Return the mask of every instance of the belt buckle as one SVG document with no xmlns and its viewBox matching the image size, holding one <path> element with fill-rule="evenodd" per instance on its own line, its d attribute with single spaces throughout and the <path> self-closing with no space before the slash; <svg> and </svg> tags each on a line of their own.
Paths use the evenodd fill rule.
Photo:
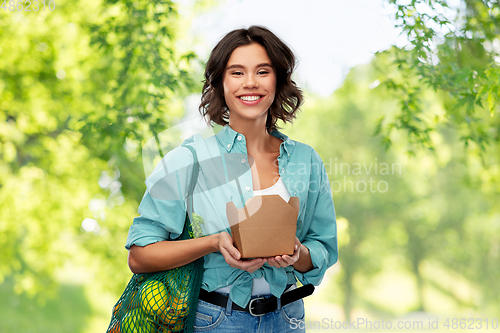
<svg viewBox="0 0 500 333">
<path fill-rule="evenodd" d="M 250 300 L 248 307 L 249 311 L 250 314 L 255 317 L 263 316 L 266 313 L 258 314 L 254 314 L 252 310 L 252 305 L 254 301 L 266 299 L 263 297 L 257 297 L 255 298 Z"/>
</svg>

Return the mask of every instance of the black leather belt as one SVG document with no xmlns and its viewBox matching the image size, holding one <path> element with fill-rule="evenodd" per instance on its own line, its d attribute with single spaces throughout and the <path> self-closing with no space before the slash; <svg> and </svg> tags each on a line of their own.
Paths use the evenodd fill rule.
<svg viewBox="0 0 500 333">
<path fill-rule="evenodd" d="M 260 316 L 278 309 L 278 299 L 273 295 L 269 297 L 259 297 L 251 299 L 247 306 L 243 308 L 234 303 L 232 305 L 232 310 L 249 312 L 252 316 Z M 314 292 L 314 287 L 311 283 L 282 294 L 281 299 L 281 306 L 288 304 L 310 295 Z M 223 307 L 226 307 L 228 302 L 229 296 L 216 292 L 208 292 L 202 288 L 199 295 L 199 299 L 209 303 Z"/>
</svg>

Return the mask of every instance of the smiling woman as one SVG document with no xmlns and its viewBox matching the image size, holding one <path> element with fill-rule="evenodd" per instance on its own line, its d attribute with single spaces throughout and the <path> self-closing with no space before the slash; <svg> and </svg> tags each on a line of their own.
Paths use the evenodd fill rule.
<svg viewBox="0 0 500 333">
<path fill-rule="evenodd" d="M 239 47 L 232 52 L 223 80 L 224 96 L 227 107 L 231 113 L 229 125 L 234 129 L 240 127 L 238 124 L 242 118 L 246 120 L 255 120 L 253 125 L 257 128 L 265 128 L 268 112 L 275 98 L 276 77 L 272 67 L 271 62 L 264 47 L 259 44 L 253 43 L 248 45 Z"/>
<path fill-rule="evenodd" d="M 293 324 L 304 319 L 304 306 L 302 298 L 312 293 L 313 286 L 320 283 L 327 269 L 338 259 L 335 212 L 327 173 L 322 160 L 312 147 L 290 139 L 277 130 L 277 120 L 292 122 L 303 100 L 301 91 L 291 79 L 295 64 L 295 57 L 287 45 L 266 28 L 253 26 L 248 29 L 234 30 L 223 37 L 213 50 L 207 63 L 200 112 L 211 122 L 225 126 L 215 135 L 207 138 L 195 134 L 182 143 L 194 148 L 201 161 L 198 182 L 193 194 L 193 212 L 203 218 L 204 237 L 172 242 L 183 231 L 186 206 L 183 200 L 165 200 L 154 195 L 155 181 L 170 170 L 175 186 L 164 185 L 159 193 L 173 193 L 177 199 L 188 197 L 186 179 L 192 179 L 194 159 L 186 148 L 181 146 L 168 153 L 147 181 L 148 189 L 139 207 L 140 217 L 135 218 L 130 230 L 126 246 L 129 250 L 129 266 L 134 273 L 152 272 L 175 268 L 204 257 L 204 270 L 202 287 L 196 313 L 195 331 L 230 332 L 300 332 L 304 329 Z M 296 203 L 298 210 L 295 236 L 282 241 L 290 243 L 289 253 L 260 252 L 268 257 L 243 259 L 242 254 L 234 245 L 227 215 L 228 204 L 239 209 L 243 207 L 255 196 L 278 195 L 285 204 Z M 270 229 L 278 229 L 279 212 L 258 219 L 265 226 L 260 237 Z M 306 165 L 302 172 L 297 172 L 297 165 Z M 304 286 L 297 289 L 297 280 Z"/>
<path fill-rule="evenodd" d="M 229 109 L 227 95 L 235 92 L 226 91 L 229 85 L 233 86 L 237 84 L 246 83 L 246 91 L 241 87 L 239 94 L 249 96 L 258 95 L 263 89 L 257 90 L 256 84 L 267 82 L 265 87 L 269 87 L 269 83 L 275 79 L 273 98 L 268 110 L 265 127 L 269 132 L 277 129 L 276 124 L 279 119 L 285 122 L 290 122 L 296 117 L 296 113 L 303 101 L 302 93 L 291 78 L 292 73 L 295 68 L 295 56 L 289 47 L 275 35 L 267 29 L 257 26 L 253 26 L 248 29 L 238 29 L 227 34 L 214 48 L 206 65 L 205 80 L 200 110 L 203 116 L 207 116 L 214 122 L 223 126 L 229 123 Z M 233 85 L 231 78 L 239 77 Z M 251 100 L 256 97 L 243 97 L 243 99 Z M 261 78 L 267 79 L 262 82 Z"/>
</svg>

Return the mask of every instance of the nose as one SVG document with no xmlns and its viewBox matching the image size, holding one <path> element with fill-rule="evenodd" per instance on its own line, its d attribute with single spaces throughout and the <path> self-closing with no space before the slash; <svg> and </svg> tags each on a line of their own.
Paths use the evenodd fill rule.
<svg viewBox="0 0 500 333">
<path fill-rule="evenodd" d="M 250 74 L 246 76 L 245 79 L 243 83 L 243 87 L 246 88 L 258 88 L 258 83 L 256 80 L 254 75 Z"/>
</svg>

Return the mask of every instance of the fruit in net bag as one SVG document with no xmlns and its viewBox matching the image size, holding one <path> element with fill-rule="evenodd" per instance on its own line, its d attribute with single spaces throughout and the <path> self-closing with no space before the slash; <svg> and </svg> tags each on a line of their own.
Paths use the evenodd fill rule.
<svg viewBox="0 0 500 333">
<path fill-rule="evenodd" d="M 136 308 L 126 313 L 121 322 L 121 333 L 155 333 L 155 326 L 153 322 L 150 317 L 139 308 Z"/>
<path fill-rule="evenodd" d="M 164 284 L 157 280 L 149 280 L 143 284 L 140 291 L 140 295 L 142 308 L 145 312 L 153 316 L 157 315 L 162 311 L 164 307 L 168 297 L 167 290 Z"/>
<path fill-rule="evenodd" d="M 177 325 L 182 322 L 182 318 L 187 314 L 187 303 L 182 301 L 178 298 L 174 296 L 172 301 L 169 301 L 166 305 L 158 315 L 160 320 L 162 321 L 164 325 Z"/>
</svg>

